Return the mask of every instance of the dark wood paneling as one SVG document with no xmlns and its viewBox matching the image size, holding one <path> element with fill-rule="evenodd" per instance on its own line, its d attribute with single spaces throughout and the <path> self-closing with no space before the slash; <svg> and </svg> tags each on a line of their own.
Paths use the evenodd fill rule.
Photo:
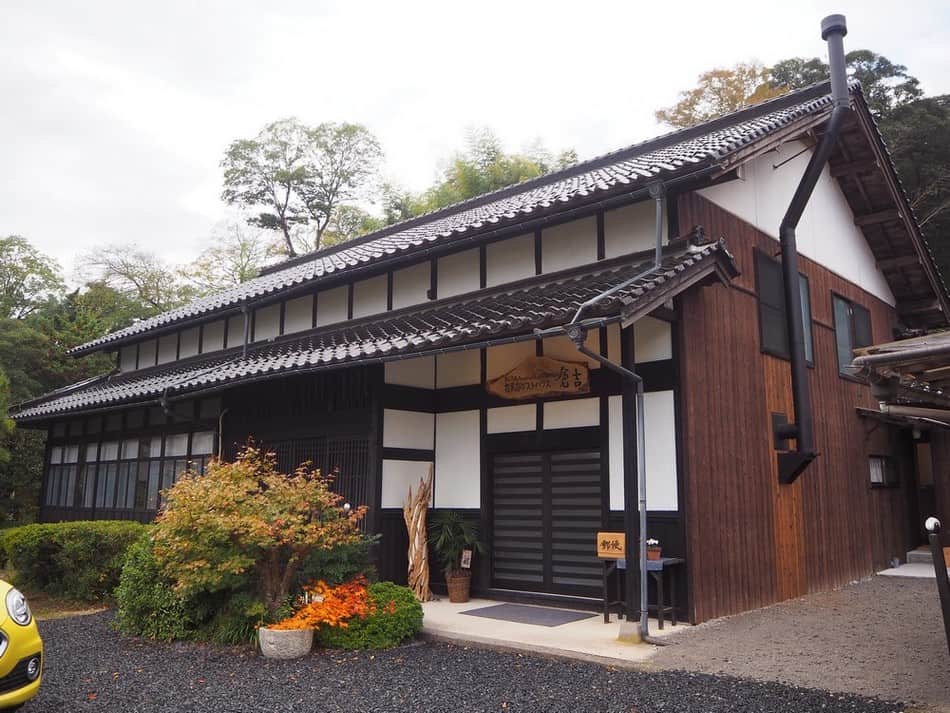
<svg viewBox="0 0 950 713">
<path fill-rule="evenodd" d="M 721 286 L 686 293 L 680 300 L 684 430 L 689 435 L 684 448 L 689 561 L 695 622 L 737 612 L 810 592 L 836 587 L 881 568 L 912 545 L 907 520 L 910 471 L 899 488 L 870 488 L 867 459 L 872 452 L 896 457 L 905 471 L 910 467 L 905 437 L 883 424 L 875 428 L 858 417 L 854 408 L 873 404 L 867 385 L 838 376 L 831 306 L 832 290 L 870 310 L 875 341 L 890 340 L 896 320 L 892 307 L 802 255 L 801 270 L 810 280 L 816 366 L 809 370 L 819 457 L 793 485 L 778 485 L 770 422 L 772 412 L 792 416 L 789 362 L 760 353 L 753 261 L 756 247 L 773 255 L 779 243 L 736 217 L 694 194 L 685 194 L 679 201 L 681 225 L 703 225 L 708 235 L 724 237 L 742 272 L 730 288 Z"/>
</svg>

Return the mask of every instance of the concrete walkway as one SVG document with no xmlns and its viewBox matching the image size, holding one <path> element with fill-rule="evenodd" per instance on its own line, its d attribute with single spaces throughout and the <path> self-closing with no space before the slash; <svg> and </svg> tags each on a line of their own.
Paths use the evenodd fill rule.
<svg viewBox="0 0 950 713">
<path fill-rule="evenodd" d="M 552 627 L 512 622 L 467 615 L 460 612 L 496 605 L 497 601 L 475 599 L 463 604 L 454 604 L 445 599 L 424 603 L 423 634 L 432 639 L 465 645 L 466 644 L 553 657 L 597 662 L 613 666 L 633 666 L 646 660 L 654 655 L 658 647 L 650 644 L 633 644 L 617 640 L 620 624 L 614 614 L 609 624 L 604 624 L 602 614 L 591 612 L 589 618 Z M 690 627 L 681 624 L 674 627 L 667 621 L 663 630 L 659 630 L 657 620 L 650 619 L 650 635 L 658 639 Z"/>
<path fill-rule="evenodd" d="M 935 579 L 935 571 L 932 563 L 906 563 L 894 568 L 890 568 L 879 572 L 879 575 L 893 577 L 902 577 L 930 579 Z M 947 572 L 950 573 L 950 567 Z"/>
</svg>

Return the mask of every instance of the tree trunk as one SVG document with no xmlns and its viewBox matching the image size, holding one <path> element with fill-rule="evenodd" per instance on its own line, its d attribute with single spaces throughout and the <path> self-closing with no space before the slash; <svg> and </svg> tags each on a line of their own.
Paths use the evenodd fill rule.
<svg viewBox="0 0 950 713">
<path fill-rule="evenodd" d="M 407 527 L 409 538 L 408 561 L 408 585 L 419 601 L 424 602 L 433 599 L 429 586 L 429 572 L 426 516 L 429 505 L 433 475 L 433 466 L 430 464 L 426 479 L 420 479 L 418 488 L 414 496 L 411 486 L 404 507 L 404 520 Z"/>
</svg>

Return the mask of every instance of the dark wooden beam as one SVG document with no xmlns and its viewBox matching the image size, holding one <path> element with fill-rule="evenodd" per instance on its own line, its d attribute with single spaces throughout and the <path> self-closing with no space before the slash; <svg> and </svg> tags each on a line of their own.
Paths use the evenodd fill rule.
<svg viewBox="0 0 950 713">
<path fill-rule="evenodd" d="M 896 221 L 901 220 L 903 216 L 898 209 L 888 209 L 872 213 L 856 216 L 854 220 L 855 225 L 859 227 L 890 221 Z"/>
<path fill-rule="evenodd" d="M 832 177 L 840 177 L 860 173 L 868 173 L 879 169 L 881 167 L 875 158 L 870 160 L 856 161 L 831 166 L 830 169 Z"/>
<path fill-rule="evenodd" d="M 924 299 L 926 300 L 906 301 L 898 306 L 898 312 L 900 316 L 918 315 L 930 312 L 940 312 L 940 306 L 939 301 L 935 299 Z"/>
<path fill-rule="evenodd" d="M 913 255 L 906 255 L 882 259 L 877 261 L 877 266 L 882 270 L 897 269 L 903 267 L 915 266 L 920 264 L 920 258 L 915 254 Z"/>
</svg>

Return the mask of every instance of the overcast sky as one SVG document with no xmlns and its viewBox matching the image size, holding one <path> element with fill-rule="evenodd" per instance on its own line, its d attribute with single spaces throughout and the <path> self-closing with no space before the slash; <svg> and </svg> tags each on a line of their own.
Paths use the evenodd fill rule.
<svg viewBox="0 0 950 713">
<path fill-rule="evenodd" d="M 0 234 L 21 233 L 71 271 L 76 255 L 102 244 L 134 242 L 175 262 L 192 258 L 227 211 L 220 200 L 220 160 L 230 140 L 252 136 L 267 122 L 292 115 L 311 124 L 329 120 L 362 122 L 378 136 L 386 152 L 385 174 L 391 179 L 418 191 L 433 180 L 439 160 L 463 146 L 467 127 L 490 126 L 514 150 L 538 139 L 554 151 L 573 146 L 582 159 L 662 133 L 652 111 L 670 103 L 706 69 L 756 59 L 767 64 L 789 56 L 825 56 L 818 23 L 830 11 L 848 15 L 847 49 L 869 48 L 907 65 L 929 94 L 950 93 L 950 4 L 946 0 L 746 2 L 723 0 L 699 2 L 523 2 L 519 0 L 464 2 L 295 2 L 90 0 L 70 2 L 0 0 Z"/>
</svg>

